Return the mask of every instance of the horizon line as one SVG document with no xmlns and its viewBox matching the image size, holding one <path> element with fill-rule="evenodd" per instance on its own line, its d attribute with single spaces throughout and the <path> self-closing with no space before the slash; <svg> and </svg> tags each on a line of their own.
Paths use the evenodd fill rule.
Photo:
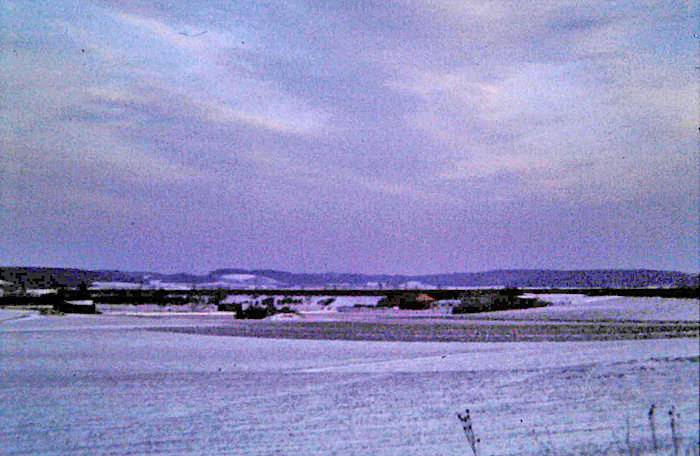
<svg viewBox="0 0 700 456">
<path fill-rule="evenodd" d="M 564 272 L 568 273 L 587 272 L 654 272 L 683 274 L 700 276 L 700 270 L 693 272 L 674 270 L 643 268 L 582 268 L 574 269 L 522 268 L 510 268 L 492 269 L 477 271 L 418 273 L 389 273 L 385 272 L 379 273 L 329 271 L 321 272 L 297 272 L 283 269 L 263 268 L 218 267 L 202 274 L 194 272 L 179 271 L 175 272 L 167 272 L 144 270 L 132 270 L 113 268 L 92 268 L 44 266 L 9 265 L 1 265 L 0 268 L 4 269 L 11 268 L 72 270 L 94 272 L 104 272 L 108 271 L 126 273 L 173 275 L 187 275 L 205 277 L 217 271 L 228 270 L 235 270 L 250 273 L 273 272 L 300 275 L 351 275 L 405 277 L 419 277 L 445 275 L 474 274 L 480 274 L 504 272 Z"/>
</svg>

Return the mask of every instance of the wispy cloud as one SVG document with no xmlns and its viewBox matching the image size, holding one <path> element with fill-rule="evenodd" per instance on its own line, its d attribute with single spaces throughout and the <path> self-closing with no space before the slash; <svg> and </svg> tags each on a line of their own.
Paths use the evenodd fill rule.
<svg viewBox="0 0 700 456">
<path fill-rule="evenodd" d="M 149 230 L 176 243 L 188 243 L 186 236 L 215 239 L 220 250 L 209 263 L 231 264 L 243 250 L 248 265 L 286 268 L 345 269 L 335 251 L 358 268 L 401 270 L 407 264 L 451 270 L 519 265 L 528 252 L 510 253 L 493 239 L 510 239 L 516 252 L 518 236 L 529 236 L 533 249 L 554 254 L 566 232 L 574 239 L 626 228 L 634 242 L 618 247 L 613 236 L 602 235 L 622 265 L 640 264 L 652 257 L 629 246 L 650 245 L 649 234 L 669 240 L 671 231 L 637 230 L 635 226 L 653 227 L 653 218 L 697 211 L 697 103 L 697 5 L 674 1 L 638 0 L 614 5 L 600 0 L 531 2 L 427 0 L 403 2 L 325 4 L 320 2 L 194 4 L 185 0 L 167 4 L 101 2 L 75 5 L 61 0 L 47 4 L 9 2 L 6 10 L 11 17 L 1 34 L 4 42 L 0 135 L 4 156 L 3 205 L 15 198 L 16 227 L 38 225 L 36 237 L 17 241 L 20 251 L 51 229 L 48 222 L 17 208 L 34 205 L 68 207 L 50 219 L 96 244 L 118 240 L 120 231 L 106 223 L 85 230 L 67 213 L 155 208 Z M 697 264 L 697 254 L 677 245 L 673 263 L 654 260 L 648 265 Z M 672 225 L 684 239 L 697 239 L 697 219 Z M 574 250 L 556 255 L 558 268 L 585 263 Z M 298 249 L 312 244 L 327 253 L 300 257 Z M 201 230 L 181 227 L 186 215 L 196 218 Z M 153 245 L 137 235 L 133 251 Z M 234 250 L 225 240 L 230 236 L 240 240 Z M 640 213 L 636 225 L 623 213 Z M 542 228 L 551 226 L 561 227 L 557 235 Z M 391 261 L 375 252 L 391 251 Z"/>
</svg>

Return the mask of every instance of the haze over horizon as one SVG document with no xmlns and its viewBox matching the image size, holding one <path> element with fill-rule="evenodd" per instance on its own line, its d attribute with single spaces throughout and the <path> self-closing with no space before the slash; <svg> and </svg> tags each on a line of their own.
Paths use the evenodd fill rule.
<svg viewBox="0 0 700 456">
<path fill-rule="evenodd" d="M 0 265 L 65 267 L 137 271 L 205 273 L 218 268 L 271 269 L 298 272 L 351 272 L 413 275 L 505 269 L 650 269 L 700 273 L 699 30 L 700 5 L 689 1 L 473 1 L 434 0 L 330 3 L 294 0 L 269 4 L 244 0 L 226 5 L 208 1 L 51 2 L 3 1 L 0 32 Z"/>
</svg>

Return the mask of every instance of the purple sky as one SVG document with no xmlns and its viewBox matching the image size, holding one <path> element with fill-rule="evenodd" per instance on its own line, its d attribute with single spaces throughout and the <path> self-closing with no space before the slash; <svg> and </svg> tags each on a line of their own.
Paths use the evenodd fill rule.
<svg viewBox="0 0 700 456">
<path fill-rule="evenodd" d="M 423 273 L 476 271 L 506 268 L 648 268 L 697 272 L 700 192 L 698 29 L 699 8 L 695 1 L 461 1 L 451 0 L 315 2 L 206 1 L 50 2 L 3 0 L 0 15 L 0 264 L 202 273 L 218 267 L 269 268 L 310 272 Z"/>
</svg>

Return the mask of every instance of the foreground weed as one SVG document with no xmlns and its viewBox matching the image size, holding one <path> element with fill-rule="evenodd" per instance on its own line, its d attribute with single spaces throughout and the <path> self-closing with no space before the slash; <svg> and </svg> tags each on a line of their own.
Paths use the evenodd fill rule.
<svg viewBox="0 0 700 456">
<path fill-rule="evenodd" d="M 658 445 L 656 433 L 655 416 L 655 404 L 652 404 L 648 413 L 648 416 L 651 434 L 653 450 L 654 452 L 658 451 Z"/>
<path fill-rule="evenodd" d="M 673 455 L 678 456 L 679 454 L 680 441 L 679 434 L 680 428 L 679 430 L 680 420 L 680 414 L 675 411 L 675 406 L 672 406 L 669 412 L 671 429 L 672 435 L 673 449 L 674 447 Z"/>
<path fill-rule="evenodd" d="M 464 415 L 457 413 L 457 415 L 462 424 L 463 429 L 465 433 L 467 439 L 473 452 L 474 456 L 479 456 L 478 445 L 479 441 L 474 434 L 472 420 L 470 414 L 469 409 L 466 409 Z"/>
<path fill-rule="evenodd" d="M 632 429 L 629 416 L 626 417 L 624 443 L 612 433 L 613 442 L 603 449 L 592 443 L 585 448 L 578 451 L 555 449 L 551 442 L 547 443 L 540 440 L 536 431 L 533 428 L 530 432 L 539 449 L 538 455 L 557 456 L 595 456 L 606 455 L 649 456 L 699 456 L 700 450 L 700 440 L 682 438 L 681 423 L 681 416 L 672 405 L 668 413 L 670 421 L 671 442 L 664 445 L 660 444 L 657 438 L 656 417 L 656 405 L 652 404 L 648 413 L 650 440 L 634 441 L 632 437 Z M 474 456 L 480 456 L 480 441 L 474 433 L 472 418 L 469 409 L 466 409 L 464 415 L 457 413 L 459 419 Z"/>
</svg>

